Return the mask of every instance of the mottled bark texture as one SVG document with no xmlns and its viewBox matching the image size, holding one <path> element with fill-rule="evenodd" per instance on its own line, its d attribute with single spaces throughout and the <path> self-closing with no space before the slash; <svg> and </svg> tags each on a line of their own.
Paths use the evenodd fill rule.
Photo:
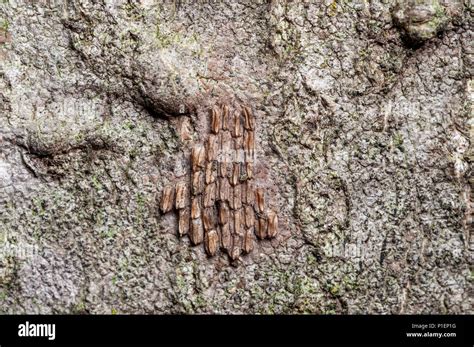
<svg viewBox="0 0 474 347">
<path fill-rule="evenodd" d="M 384 1 L 380 0 L 246 1 L 173 1 L 33 1 L 5 0 L 0 3 L 0 311 L 4 313 L 378 313 L 473 313 L 468 291 L 472 290 L 472 148 L 473 52 L 472 1 Z M 178 190 L 178 213 L 160 213 L 176 207 L 176 184 L 196 185 L 200 189 L 220 182 L 222 175 L 206 176 L 205 166 L 192 178 L 191 150 L 196 143 L 203 143 L 215 127 L 208 111 L 217 105 L 249 105 L 255 117 L 254 133 L 255 155 L 251 182 L 265 190 L 265 208 L 277 212 L 264 219 L 257 215 L 238 219 L 244 228 L 235 241 L 234 224 L 206 234 L 203 223 L 186 223 L 202 212 Z M 218 240 L 224 248 L 240 241 L 245 252 L 233 263 L 225 252 L 217 252 Z M 255 235 L 271 232 L 278 222 L 276 238 L 254 240 L 246 225 L 255 225 Z M 218 170 L 232 178 L 232 163 L 220 162 Z M 219 218 L 236 220 L 232 208 L 225 206 Z M 172 187 L 168 201 L 159 206 L 164 187 Z M 233 185 L 225 185 L 215 198 L 233 192 Z M 228 120 L 222 119 L 222 129 L 232 129 L 230 109 Z M 235 141 L 231 135 L 221 141 Z"/>
</svg>

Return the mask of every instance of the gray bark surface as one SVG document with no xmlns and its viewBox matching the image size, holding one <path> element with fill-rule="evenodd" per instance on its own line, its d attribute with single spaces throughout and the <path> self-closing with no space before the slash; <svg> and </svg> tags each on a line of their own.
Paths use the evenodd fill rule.
<svg viewBox="0 0 474 347">
<path fill-rule="evenodd" d="M 385 1 L 381 0 L 243 1 L 45 1 L 2 0 L 0 10 L 0 313 L 15 313 L 472 313 L 472 199 L 473 79 L 473 1 Z M 162 188 L 189 173 L 189 142 L 199 142 L 209 125 L 208 108 L 223 102 L 251 105 L 256 115 L 257 180 L 268 190 L 268 205 L 279 212 L 279 233 L 275 239 L 256 242 L 254 251 L 232 263 L 223 252 L 210 259 L 202 247 L 191 247 L 188 237 L 178 238 L 176 214 L 160 214 L 158 204 Z M 183 141 L 181 132 L 188 131 L 192 139 Z"/>
</svg>

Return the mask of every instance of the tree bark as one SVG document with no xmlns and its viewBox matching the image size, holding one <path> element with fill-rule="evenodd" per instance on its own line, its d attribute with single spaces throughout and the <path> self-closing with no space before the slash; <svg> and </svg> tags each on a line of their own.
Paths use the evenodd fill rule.
<svg viewBox="0 0 474 347">
<path fill-rule="evenodd" d="M 469 1 L 270 1 L 103 1 L 31 1 L 9 0 L 0 3 L 0 235 L 0 311 L 6 313 L 415 313 L 473 313 L 468 294 L 472 280 L 472 111 L 473 89 L 472 8 Z M 222 159 L 223 147 L 251 152 L 255 159 L 237 167 Z M 191 150 L 200 144 L 209 155 L 209 142 L 216 140 L 217 152 L 202 160 L 210 165 L 195 171 Z M 206 199 L 206 207 L 187 200 L 196 195 Z M 200 219 L 203 213 L 211 214 L 204 225 Z"/>
</svg>

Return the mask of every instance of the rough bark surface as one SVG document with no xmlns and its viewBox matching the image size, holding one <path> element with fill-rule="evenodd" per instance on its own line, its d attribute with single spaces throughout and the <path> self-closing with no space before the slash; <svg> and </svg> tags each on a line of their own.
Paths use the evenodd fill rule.
<svg viewBox="0 0 474 347">
<path fill-rule="evenodd" d="M 472 156 L 473 43 L 472 1 L 385 1 L 381 0 L 245 1 L 53 1 L 2 0 L 0 4 L 0 312 L 9 313 L 473 313 L 469 293 L 472 289 Z M 210 259 L 202 247 L 193 247 L 188 237 L 178 237 L 178 213 L 160 214 L 160 200 L 164 187 L 174 185 L 190 172 L 190 143 L 201 141 L 210 128 L 209 109 L 221 103 L 251 105 L 255 116 L 255 152 L 254 180 L 267 191 L 266 205 L 278 214 L 279 231 L 276 237 L 253 244 L 253 251 L 232 262 L 223 251 Z"/>
</svg>

